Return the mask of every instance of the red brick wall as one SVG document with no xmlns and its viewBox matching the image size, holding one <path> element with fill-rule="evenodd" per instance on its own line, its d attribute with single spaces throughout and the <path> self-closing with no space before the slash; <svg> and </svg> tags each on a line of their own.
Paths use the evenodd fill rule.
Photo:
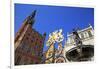
<svg viewBox="0 0 100 69">
<path fill-rule="evenodd" d="M 44 37 L 36 31 L 35 30 L 34 28 L 33 30 L 31 24 L 27 24 L 25 25 L 29 25 L 27 30 L 26 31 L 26 26 L 21 26 L 24 28 L 20 28 L 22 29 L 18 31 L 20 31 L 20 35 L 16 35 L 19 37 L 21 37 L 21 33 L 22 35 L 25 30 L 26 32 L 19 46 L 16 48 L 15 53 L 15 64 L 20 64 L 21 65 L 22 64 L 26 64 L 37 63 L 35 64 L 40 63 L 41 63 L 41 59 L 42 57 L 40 55 L 41 54 L 42 54 L 43 49 Z M 17 63 L 18 56 L 19 58 L 20 56 L 20 60 L 19 63 Z M 18 38 L 15 38 L 15 39 L 17 43 Z M 35 54 L 40 54 L 38 55 Z M 39 52 L 41 51 L 41 53 Z M 33 54 L 34 52 L 34 56 Z"/>
</svg>

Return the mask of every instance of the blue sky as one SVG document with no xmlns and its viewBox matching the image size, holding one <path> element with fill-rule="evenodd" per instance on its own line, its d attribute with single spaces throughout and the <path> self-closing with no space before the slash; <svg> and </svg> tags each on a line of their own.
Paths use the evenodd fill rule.
<svg viewBox="0 0 100 69">
<path fill-rule="evenodd" d="M 37 10 L 35 18 L 35 22 L 33 26 L 33 28 L 35 28 L 39 33 L 43 34 L 45 31 L 47 35 L 46 36 L 46 41 L 48 38 L 49 33 L 59 29 L 63 29 L 63 32 L 65 39 L 67 35 L 67 32 L 71 32 L 73 28 L 77 28 L 78 27 L 82 29 L 88 27 L 90 23 L 94 28 L 94 10 L 93 8 L 89 8 L 75 7 L 70 7 L 66 6 L 68 7 L 60 6 L 52 6 L 44 5 L 24 4 L 15 4 L 14 8 L 15 6 L 15 34 L 18 31 L 22 24 L 25 18 L 31 14 L 34 10 Z M 47 48 L 45 44 L 44 46 L 44 50 L 47 50 Z M 63 45 L 65 41 L 65 40 L 64 38 Z"/>
</svg>

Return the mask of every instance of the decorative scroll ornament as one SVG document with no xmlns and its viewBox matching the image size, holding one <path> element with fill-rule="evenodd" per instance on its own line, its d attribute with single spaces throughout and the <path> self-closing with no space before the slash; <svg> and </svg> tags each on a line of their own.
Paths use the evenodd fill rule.
<svg viewBox="0 0 100 69">
<path fill-rule="evenodd" d="M 49 34 L 49 38 L 47 42 L 46 43 L 47 46 L 51 46 L 50 45 L 55 43 L 55 42 L 59 43 L 63 41 L 64 37 L 62 33 L 62 29 L 58 30 L 57 30 Z"/>
</svg>

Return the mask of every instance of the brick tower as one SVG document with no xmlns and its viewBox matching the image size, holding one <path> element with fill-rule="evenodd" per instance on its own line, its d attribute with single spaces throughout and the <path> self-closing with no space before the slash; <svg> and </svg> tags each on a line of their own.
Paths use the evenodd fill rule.
<svg viewBox="0 0 100 69">
<path fill-rule="evenodd" d="M 19 30 L 16 34 L 14 43 L 15 47 L 15 65 L 20 65 L 35 64 L 40 64 L 42 60 L 43 50 L 44 42 L 46 35 L 46 33 L 45 33 L 42 35 L 33 28 L 32 27 L 33 23 L 34 25 L 35 20 L 36 10 L 33 12 L 31 12 L 33 13 L 24 20 L 23 24 Z"/>
</svg>

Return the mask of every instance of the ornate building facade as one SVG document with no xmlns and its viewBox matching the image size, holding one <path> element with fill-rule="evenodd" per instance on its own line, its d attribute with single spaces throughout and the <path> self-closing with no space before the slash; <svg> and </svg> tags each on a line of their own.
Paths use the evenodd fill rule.
<svg viewBox="0 0 100 69">
<path fill-rule="evenodd" d="M 54 63 L 62 63 L 66 62 L 65 58 L 63 56 L 63 50 L 62 43 L 59 43 L 58 46 L 57 50 L 54 46 L 55 45 L 51 45 L 45 53 L 46 59 L 45 63 L 47 64 Z"/>
<path fill-rule="evenodd" d="M 55 53 L 55 63 L 65 63 L 66 61 L 65 57 L 63 56 L 64 52 L 64 49 L 61 42 L 60 44 L 59 42 L 58 47 L 58 48 Z"/>
<path fill-rule="evenodd" d="M 46 52 L 45 51 L 45 55 L 46 59 L 45 57 L 45 63 L 48 64 L 55 62 L 54 61 L 55 56 L 54 58 L 55 53 L 54 48 L 54 44 L 50 45 L 50 46 Z"/>
<path fill-rule="evenodd" d="M 47 46 L 49 47 L 47 51 L 46 52 L 46 59 L 45 63 L 64 63 L 65 62 L 65 58 L 63 56 L 63 51 L 62 42 L 64 38 L 62 33 L 62 29 L 58 30 L 57 30 L 53 32 L 49 35 L 49 38 L 47 42 Z M 55 47 L 57 46 L 58 48 Z M 57 43 L 58 45 L 56 45 Z"/>
<path fill-rule="evenodd" d="M 62 53 L 63 54 L 62 42 L 64 38 L 62 33 L 62 29 L 59 30 L 57 30 L 49 34 L 49 37 L 47 42 L 48 50 L 46 52 L 46 59 L 45 63 L 59 63 L 64 62 L 63 59 Z M 58 45 L 57 44 L 58 49 L 54 46 L 56 46 L 57 43 Z"/>
<path fill-rule="evenodd" d="M 33 23 L 34 24 L 35 19 L 34 18 L 36 14 L 36 12 L 35 10 L 32 14 L 25 19 L 23 24 L 18 32 L 16 33 L 14 45 L 15 45 L 15 65 L 20 65 L 35 64 L 40 64 L 42 60 L 43 52 L 44 41 L 46 36 L 46 33 L 45 33 L 42 35 L 33 28 L 32 27 Z"/>
<path fill-rule="evenodd" d="M 94 31 L 91 25 L 88 25 L 90 26 L 84 29 L 78 29 L 78 30 L 71 33 L 67 35 L 67 41 L 65 41 L 64 52 L 64 57 L 65 57 L 67 62 L 71 62 L 76 61 L 74 62 L 81 61 L 89 61 L 93 60 L 94 54 Z"/>
</svg>

